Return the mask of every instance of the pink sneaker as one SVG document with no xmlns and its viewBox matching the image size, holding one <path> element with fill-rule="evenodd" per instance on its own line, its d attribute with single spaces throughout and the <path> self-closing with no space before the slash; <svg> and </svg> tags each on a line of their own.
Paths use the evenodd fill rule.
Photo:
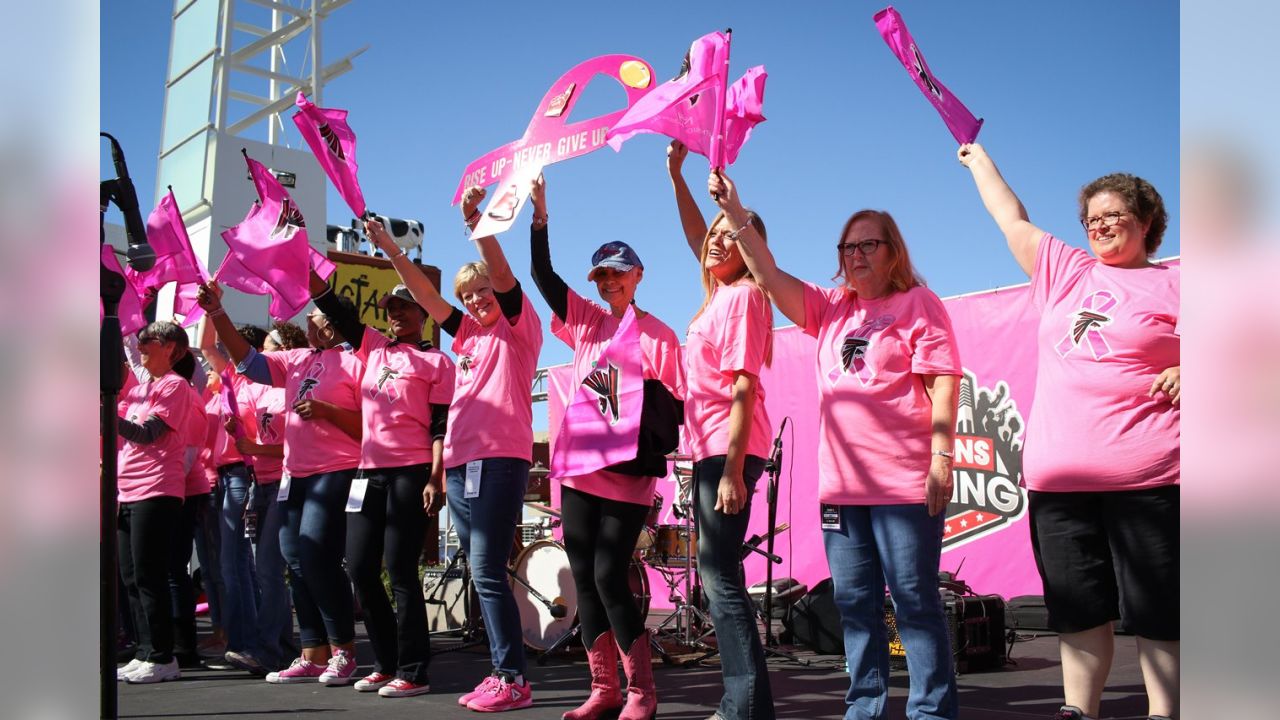
<svg viewBox="0 0 1280 720">
<path fill-rule="evenodd" d="M 348 651 L 339 649 L 331 657 L 326 668 L 319 676 L 319 682 L 327 686 L 344 685 L 353 681 L 357 665 L 354 655 Z"/>
<path fill-rule="evenodd" d="M 458 704 L 463 707 L 467 707 L 470 702 L 487 692 L 499 680 L 496 671 L 485 678 L 470 692 L 458 698 Z"/>
<path fill-rule="evenodd" d="M 519 709 L 531 706 L 532 702 L 531 688 L 527 680 L 522 684 L 516 684 L 513 678 L 504 674 L 487 691 L 469 702 L 467 706 L 471 710 L 479 712 L 500 712 Z"/>
<path fill-rule="evenodd" d="M 301 657 L 294 660 L 288 668 L 284 670 L 268 673 L 265 680 L 269 683 L 280 684 L 299 683 L 313 681 L 319 677 L 325 670 L 324 666 L 308 661 Z"/>
</svg>

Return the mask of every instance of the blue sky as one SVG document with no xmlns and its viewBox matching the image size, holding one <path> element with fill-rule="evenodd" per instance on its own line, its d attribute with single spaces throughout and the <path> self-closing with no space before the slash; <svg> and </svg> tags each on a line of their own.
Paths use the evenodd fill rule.
<svg viewBox="0 0 1280 720">
<path fill-rule="evenodd" d="M 352 72 L 328 84 L 322 105 L 349 109 L 359 140 L 360 177 L 370 207 L 383 214 L 421 220 L 426 228 L 424 261 L 440 266 L 446 278 L 475 255 L 449 202 L 463 169 L 470 160 L 521 135 L 544 91 L 568 68 L 595 55 L 626 52 L 649 60 L 661 81 L 675 74 L 689 42 L 712 29 L 733 28 L 732 77 L 759 63 L 768 69 L 765 116 L 729 173 L 739 184 L 744 200 L 764 217 L 779 265 L 804 279 L 826 283 L 836 269 L 834 246 L 844 219 L 862 207 L 893 212 L 905 235 L 915 263 L 931 287 L 943 297 L 1025 281 L 977 197 L 969 173 L 955 161 L 955 141 L 880 38 L 870 18 L 883 4 L 863 2 L 741 3 L 489 3 L 462 11 L 451 4 L 357 0 L 334 14 L 325 26 L 325 56 L 331 61 L 367 43 Z M 1076 218 L 1076 195 L 1081 185 L 1106 172 L 1129 171 L 1151 180 L 1164 197 L 1173 221 L 1159 255 L 1178 255 L 1179 6 L 1172 2 L 906 2 L 896 4 L 938 78 L 986 122 L 979 137 L 1025 204 L 1033 222 L 1079 246 L 1085 242 Z M 552 250 L 557 269 L 582 295 L 596 297 L 585 279 L 590 253 L 602 242 L 620 239 L 634 245 L 647 268 L 637 301 L 681 334 L 702 300 L 696 264 L 684 244 L 665 169 L 665 137 L 638 136 L 617 153 L 609 149 L 549 167 L 547 173 Z M 148 0 L 113 4 L 101 17 L 101 127 L 122 140 L 143 206 L 153 203 L 172 2 Z M 622 91 L 600 79 L 588 87 L 574 114 L 586 118 L 622 105 Z M 513 266 L 529 290 L 527 216 L 501 238 Z M 708 217 L 715 208 L 705 193 L 706 160 L 695 156 L 686 161 L 685 174 Z M 565 363 L 570 351 L 548 335 L 540 364 Z M 330 188 L 328 223 L 348 225 L 351 213 Z M 112 175 L 105 151 L 99 165 L 103 178 Z M 550 313 L 535 293 L 534 302 L 546 321 Z"/>
</svg>

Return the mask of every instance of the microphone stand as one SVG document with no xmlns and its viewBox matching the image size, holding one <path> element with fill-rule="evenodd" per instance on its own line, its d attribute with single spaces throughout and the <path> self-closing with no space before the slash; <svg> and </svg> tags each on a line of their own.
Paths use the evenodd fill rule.
<svg viewBox="0 0 1280 720">
<path fill-rule="evenodd" d="M 767 528 L 777 528 L 777 497 L 783 456 L 782 435 L 790 418 L 784 418 L 775 439 L 771 456 L 766 462 L 765 469 L 769 478 L 767 490 Z M 763 649 L 766 654 L 784 658 L 805 666 L 812 664 L 791 653 L 779 649 L 779 643 L 773 632 L 772 604 L 773 598 L 774 562 L 767 562 L 766 567 L 766 582 L 763 601 L 763 618 L 765 630 Z M 775 538 L 776 533 L 770 532 L 766 541 L 766 556 L 778 557 L 774 554 Z"/>
<path fill-rule="evenodd" d="M 104 315 L 100 331 L 100 409 L 101 451 L 99 579 L 100 615 L 100 718 L 116 718 L 118 713 L 115 671 L 116 666 L 117 598 L 116 580 L 118 563 L 116 542 L 117 448 L 117 428 L 116 424 L 118 397 L 122 387 L 123 343 L 119 318 L 119 303 L 127 286 L 124 277 L 100 265 L 100 297 L 103 303 Z M 113 180 L 102 182 L 100 188 L 100 250 L 105 241 L 105 215 L 108 204 L 116 198 L 117 182 Z"/>
</svg>

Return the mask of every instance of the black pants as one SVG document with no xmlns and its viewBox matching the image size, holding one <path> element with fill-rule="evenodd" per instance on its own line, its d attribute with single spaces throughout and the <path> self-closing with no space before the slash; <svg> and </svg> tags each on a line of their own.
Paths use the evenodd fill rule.
<svg viewBox="0 0 1280 720">
<path fill-rule="evenodd" d="M 207 493 L 188 497 L 184 501 L 172 537 L 167 576 L 171 597 L 170 609 L 174 630 L 174 652 L 181 656 L 193 657 L 197 654 L 196 641 L 195 597 L 194 585 L 189 570 L 189 564 L 193 553 L 197 516 L 202 506 L 208 504 L 211 496 Z"/>
<path fill-rule="evenodd" d="M 171 602 L 167 576 L 171 539 L 181 512 L 182 498 L 163 496 L 132 502 L 119 503 L 117 534 L 121 576 L 128 595 L 130 609 L 138 635 L 136 659 L 165 664 L 173 659 L 173 635 L 170 607 Z"/>
<path fill-rule="evenodd" d="M 364 621 L 375 656 L 375 671 L 420 684 L 426 683 L 430 648 L 424 601 L 418 570 L 426 524 L 423 494 L 430 472 L 429 464 L 364 471 L 368 482 L 360 512 L 348 514 L 346 544 L 347 569 L 364 612 Z M 395 602 L 394 612 L 381 580 L 380 571 L 385 561 Z"/>
<path fill-rule="evenodd" d="M 585 645 L 589 645 L 602 633 L 612 628 L 619 646 L 625 650 L 644 632 L 644 621 L 628 580 L 629 567 L 639 533 L 649 512 L 649 506 L 609 500 L 564 486 L 562 494 L 562 524 L 564 541 L 578 595 L 578 613 Z"/>
</svg>

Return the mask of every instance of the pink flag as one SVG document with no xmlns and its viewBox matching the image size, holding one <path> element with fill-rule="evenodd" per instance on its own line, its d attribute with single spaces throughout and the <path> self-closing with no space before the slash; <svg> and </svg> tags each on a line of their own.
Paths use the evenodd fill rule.
<svg viewBox="0 0 1280 720">
<path fill-rule="evenodd" d="M 639 329 L 634 309 L 629 306 L 613 337 L 588 375 L 579 381 L 572 399 L 566 408 L 551 460 L 551 478 L 578 476 L 633 459 L 637 453 L 643 397 L 643 385 Z"/>
<path fill-rule="evenodd" d="M 627 139 L 641 133 L 662 134 L 681 141 L 692 151 L 708 157 L 712 167 L 723 167 L 734 162 L 752 127 L 765 119 L 762 114 L 764 84 L 767 74 L 762 66 L 752 67 L 730 89 L 726 90 L 730 42 L 729 33 L 713 32 L 694 41 L 685 57 L 680 74 L 636 102 L 611 129 L 605 139 L 617 151 Z"/>
<path fill-rule="evenodd" d="M 118 306 L 118 314 L 122 335 L 132 334 L 145 327 L 147 323 L 144 315 L 140 291 L 134 285 L 128 274 L 124 272 L 111 246 L 104 243 L 101 248 L 101 263 L 108 270 L 120 275 L 125 278 L 125 288 Z M 100 321 L 105 311 L 100 304 Z"/>
<path fill-rule="evenodd" d="M 235 393 L 231 368 L 229 364 L 221 373 L 220 406 L 223 418 L 237 418 L 232 435 L 236 440 L 247 437 L 242 423 L 239 420 L 238 400 Z M 251 469 L 254 465 L 254 457 L 250 455 L 244 455 L 243 460 Z"/>
<path fill-rule="evenodd" d="M 160 288 L 171 282 L 177 283 L 174 312 L 184 317 L 184 325 L 193 324 L 203 313 L 195 299 L 199 284 L 207 281 L 209 276 L 206 266 L 193 249 L 173 192 L 171 187 L 147 219 L 147 238 L 156 256 L 155 265 L 149 270 L 141 273 L 127 268 L 126 274 L 139 292 Z"/>
<path fill-rule="evenodd" d="M 309 251 L 311 268 L 315 271 L 318 276 L 327 281 L 336 271 L 337 266 L 323 254 L 315 250 L 314 247 L 308 246 Z"/>
<path fill-rule="evenodd" d="M 250 292 L 249 286 L 264 290 L 272 296 L 270 315 L 279 320 L 288 320 L 304 308 L 310 299 L 309 282 L 310 252 L 303 218 L 295 203 L 269 170 L 246 155 L 245 157 L 261 202 L 254 205 L 241 223 L 224 231 L 222 235 L 229 248 L 228 258 L 219 269 L 218 278 L 232 287 Z"/>
<path fill-rule="evenodd" d="M 233 253 L 228 253 L 214 275 L 226 286 L 253 295 L 271 295 L 269 314 L 275 319 L 285 319 L 293 317 L 305 307 L 305 302 L 300 306 L 293 304 L 293 300 L 273 293 L 271 284 L 246 267 Z M 336 264 L 308 245 L 310 265 L 322 279 L 327 280 L 336 270 Z"/>
<path fill-rule="evenodd" d="M 895 55 L 902 63 L 921 91 L 934 106 L 957 141 L 962 144 L 974 142 L 984 120 L 978 119 L 933 75 L 900 15 L 893 7 L 889 6 L 874 15 L 874 20 L 878 30 Z"/>
<path fill-rule="evenodd" d="M 307 99 L 303 93 L 298 92 L 295 105 L 300 109 L 291 117 L 319 163 L 357 217 L 365 217 L 367 209 L 357 175 L 358 167 L 356 160 L 356 137 L 346 120 L 348 112 L 344 110 L 319 108 Z"/>
</svg>

